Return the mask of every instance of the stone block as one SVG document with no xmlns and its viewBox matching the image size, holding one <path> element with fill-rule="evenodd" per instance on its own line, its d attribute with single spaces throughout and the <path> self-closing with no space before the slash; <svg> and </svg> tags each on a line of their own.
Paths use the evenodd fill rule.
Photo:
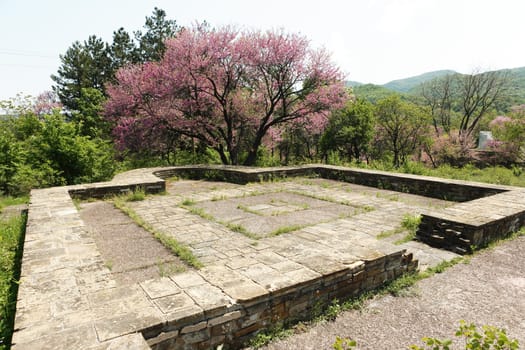
<svg viewBox="0 0 525 350">
<path fill-rule="evenodd" d="M 181 289 L 170 279 L 166 277 L 163 277 L 159 279 L 150 280 L 140 283 L 140 285 L 149 297 L 149 298 L 154 299 L 166 296 L 180 293 Z"/>
<path fill-rule="evenodd" d="M 157 328 L 159 333 L 165 323 L 165 319 L 161 315 L 157 309 L 153 307 L 142 309 L 118 315 L 112 315 L 99 319 L 94 322 L 99 341 L 103 341 L 118 337 L 127 334 L 153 328 Z"/>
<path fill-rule="evenodd" d="M 201 330 L 207 327 L 208 325 L 209 324 L 205 321 L 202 321 L 202 322 L 184 327 L 181 331 L 181 334 L 184 334 L 196 332 Z"/>
<path fill-rule="evenodd" d="M 238 319 L 243 316 L 243 312 L 239 310 L 238 310 L 227 313 L 226 313 L 218 317 L 208 320 L 208 326 L 211 327 L 222 324 L 223 323 Z"/>
</svg>

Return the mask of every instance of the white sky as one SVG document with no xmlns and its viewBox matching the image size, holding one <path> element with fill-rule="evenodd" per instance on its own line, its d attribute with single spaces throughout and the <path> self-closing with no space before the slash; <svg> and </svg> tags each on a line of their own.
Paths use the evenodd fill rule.
<svg viewBox="0 0 525 350">
<path fill-rule="evenodd" d="M 165 10 L 170 18 L 185 26 L 204 19 L 213 26 L 232 24 L 242 27 L 260 29 L 282 28 L 291 32 L 299 32 L 309 38 L 314 46 L 323 46 L 332 52 L 334 61 L 347 73 L 347 79 L 378 84 L 435 70 L 452 69 L 466 74 L 477 68 L 486 69 L 512 68 L 525 66 L 525 0 L 519 0 L 268 0 L 260 1 L 238 0 L 103 0 L 0 0 L 0 101 L 21 93 L 35 95 L 51 88 L 53 83 L 49 76 L 57 71 L 60 63 L 59 58 L 75 40 L 83 41 L 93 34 L 111 42 L 113 30 L 123 27 L 129 32 L 142 28 L 146 16 L 150 16 L 155 6 Z"/>
</svg>

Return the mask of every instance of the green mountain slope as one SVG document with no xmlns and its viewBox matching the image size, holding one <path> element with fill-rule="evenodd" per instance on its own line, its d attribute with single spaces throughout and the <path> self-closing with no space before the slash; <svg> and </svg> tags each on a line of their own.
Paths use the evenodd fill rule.
<svg viewBox="0 0 525 350">
<path fill-rule="evenodd" d="M 462 74 L 451 70 L 441 70 L 437 71 L 429 72 L 416 76 L 392 81 L 383 85 L 365 84 L 354 81 L 347 81 L 346 86 L 353 88 L 354 94 L 358 97 L 364 98 L 372 102 L 375 102 L 394 93 L 399 93 L 405 98 L 409 99 L 419 93 L 421 84 L 431 80 L 437 78 L 450 74 Z M 525 104 L 525 67 L 500 70 L 507 72 L 510 81 L 508 95 L 506 99 L 498 103 L 497 108 L 500 111 L 506 112 L 512 105 Z"/>
<path fill-rule="evenodd" d="M 455 74 L 457 72 L 450 70 L 440 70 L 438 71 L 428 72 L 417 76 L 396 80 L 387 83 L 381 86 L 389 89 L 400 92 L 408 92 L 417 86 L 427 81 L 443 76 L 451 74 Z"/>
</svg>

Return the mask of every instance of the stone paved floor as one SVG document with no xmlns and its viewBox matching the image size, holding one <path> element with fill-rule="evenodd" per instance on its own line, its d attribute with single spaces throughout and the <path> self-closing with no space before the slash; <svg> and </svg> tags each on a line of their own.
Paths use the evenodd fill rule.
<svg viewBox="0 0 525 350">
<path fill-rule="evenodd" d="M 111 274 L 71 199 L 68 191 L 78 187 L 63 187 L 32 191 L 16 319 L 13 349 L 72 348 L 107 349 L 118 343 L 124 349 L 129 342 L 138 341 L 143 348 L 148 348 L 138 338 L 125 335 L 139 331 L 160 341 L 164 336 L 174 338 L 179 333 L 158 335 L 165 325 L 182 320 L 188 321 L 190 325 L 180 331 L 181 335 L 241 317 L 240 305 L 289 287 L 299 285 L 334 273 L 362 267 L 364 262 L 388 256 L 400 256 L 407 248 L 425 267 L 456 255 L 412 242 L 396 246 L 387 239 L 377 239 L 380 234 L 396 229 L 405 214 L 415 215 L 426 209 L 443 208 L 451 203 L 411 195 L 318 179 L 298 179 L 289 181 L 247 185 L 186 181 L 169 182 L 166 195 L 150 196 L 146 200 L 129 204 L 141 217 L 156 229 L 170 235 L 189 247 L 206 266 L 198 271 L 191 271 L 129 285 L 120 285 Z M 275 216 L 285 217 L 291 213 L 289 225 L 294 225 L 301 213 L 310 218 L 300 229 L 290 233 L 254 239 L 229 229 L 225 223 L 204 219 L 190 210 L 197 207 L 206 214 L 205 204 L 233 201 L 240 198 L 253 198 L 255 208 L 249 203 L 244 204 L 251 210 L 238 210 L 245 215 L 264 210 L 264 206 L 285 208 Z M 312 211 L 312 198 L 352 210 L 336 215 L 324 215 Z M 107 187 L 126 182 L 121 175 Z M 272 203 L 271 193 L 279 193 L 279 203 Z M 192 325 L 190 321 L 202 319 L 203 314 L 208 321 Z M 142 170 L 147 180 L 156 183 L 146 170 Z M 143 181 L 139 171 L 135 171 L 138 181 Z M 295 199 L 287 203 L 286 194 Z M 300 198 L 304 198 L 305 206 L 301 205 Z"/>
<path fill-rule="evenodd" d="M 392 246 L 393 237 L 399 239 L 405 231 L 387 239 L 376 239 L 379 235 L 398 229 L 404 215 L 417 215 L 423 210 L 443 208 L 453 204 L 446 201 L 328 180 L 299 178 L 293 180 L 273 183 L 238 185 L 228 183 L 185 180 L 169 182 L 166 195 L 150 197 L 143 201 L 129 204 L 144 220 L 153 225 L 155 229 L 170 235 L 178 241 L 190 247 L 199 260 L 206 265 L 223 265 L 240 272 L 247 277 L 263 282 L 267 280 L 276 283 L 273 275 L 291 274 L 306 267 L 322 263 L 311 257 L 317 257 L 321 260 L 350 261 L 366 258 L 379 252 L 386 253 L 396 250 L 407 249 L 415 254 L 423 268 L 436 264 L 445 259 L 451 259 L 457 255 L 414 242 Z M 309 207 L 305 209 L 297 205 L 295 211 L 285 211 L 266 218 L 284 217 L 284 226 L 303 225 L 307 219 L 305 227 L 288 234 L 284 234 L 274 237 L 266 237 L 256 240 L 231 230 L 227 227 L 228 223 L 216 218 L 222 208 L 236 208 L 237 214 L 230 217 L 230 222 L 237 224 L 257 216 L 264 219 L 264 214 L 257 215 L 237 208 L 237 202 L 246 204 L 246 200 L 252 200 L 258 207 L 271 205 L 271 194 L 278 195 L 281 201 L 288 197 L 297 203 L 302 197 L 307 204 L 311 199 L 331 205 L 314 211 Z M 352 215 L 329 215 L 334 205 L 351 208 Z M 191 212 L 195 208 L 199 208 L 198 212 L 213 216 L 215 220 L 209 220 Z M 212 211 L 209 204 L 214 206 Z"/>
</svg>

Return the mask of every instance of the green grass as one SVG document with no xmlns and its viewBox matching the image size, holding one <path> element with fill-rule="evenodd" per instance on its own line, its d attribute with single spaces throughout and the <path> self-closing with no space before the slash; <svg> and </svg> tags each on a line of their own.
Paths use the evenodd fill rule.
<svg viewBox="0 0 525 350">
<path fill-rule="evenodd" d="M 291 232 L 296 231 L 303 228 L 309 226 L 313 226 L 311 225 L 290 225 L 288 226 L 283 226 L 273 231 L 268 235 L 272 236 L 276 236 L 287 233 Z"/>
<path fill-rule="evenodd" d="M 181 205 L 184 206 L 192 206 L 196 204 L 197 203 L 193 200 L 188 198 L 186 198 L 182 201 Z"/>
<path fill-rule="evenodd" d="M 2 212 L 2 209 L 8 206 L 23 204 L 25 204 L 29 202 L 29 196 L 14 197 L 10 196 L 0 196 L 0 212 Z"/>
<path fill-rule="evenodd" d="M 124 196 L 125 201 L 132 202 L 137 201 L 141 201 L 145 199 L 146 198 L 146 194 L 144 189 L 142 187 L 138 187 L 131 191 Z"/>
<path fill-rule="evenodd" d="M 398 245 L 414 240 L 418 227 L 421 222 L 421 215 L 413 215 L 405 214 L 401 223 L 401 227 L 408 233 L 404 237 L 400 239 L 395 241 L 394 244 Z"/>
<path fill-rule="evenodd" d="M 26 220 L 26 215 L 22 215 L 5 220 L 0 222 L 0 311 L 0 349 L 9 349 L 11 342 L 11 338 L 13 330 L 18 288 L 18 281 L 20 277 L 20 267 L 22 255 L 22 251 Z"/>
<path fill-rule="evenodd" d="M 239 224 L 227 223 L 224 225 L 229 229 L 235 232 L 240 233 L 252 239 L 259 239 L 260 237 L 250 232 L 243 226 Z"/>
<path fill-rule="evenodd" d="M 176 240 L 176 239 L 156 230 L 139 216 L 135 211 L 127 206 L 125 201 L 120 197 L 114 197 L 113 202 L 114 206 L 119 209 L 131 218 L 135 223 L 149 232 L 158 240 L 182 260 L 189 265 L 195 268 L 199 269 L 203 267 L 203 265 L 193 254 L 190 249 Z"/>
</svg>

